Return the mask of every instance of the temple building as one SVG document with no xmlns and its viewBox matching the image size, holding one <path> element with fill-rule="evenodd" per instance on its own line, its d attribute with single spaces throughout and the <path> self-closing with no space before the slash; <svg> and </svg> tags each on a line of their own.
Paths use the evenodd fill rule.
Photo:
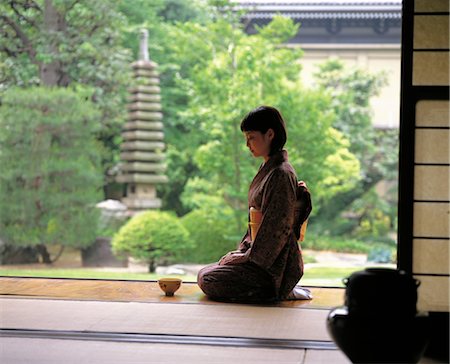
<svg viewBox="0 0 450 364">
<path fill-rule="evenodd" d="M 161 200 L 156 197 L 156 184 L 167 183 L 167 178 L 164 174 L 165 169 L 163 148 L 165 148 L 161 107 L 161 100 L 157 65 L 149 59 L 148 48 L 148 32 L 144 29 L 141 33 L 140 52 L 139 61 L 132 63 L 136 85 L 129 90 L 128 119 L 123 128 L 122 135 L 120 172 L 117 177 L 117 182 L 126 184 L 126 195 L 121 201 L 132 211 L 137 211 L 157 208 L 161 207 Z"/>
<path fill-rule="evenodd" d="M 276 14 L 291 18 L 300 25 L 297 35 L 288 41 L 288 46 L 299 47 L 305 52 L 300 61 L 302 65 L 302 78 L 306 84 L 313 84 L 313 74 L 318 70 L 317 65 L 329 59 L 338 58 L 347 65 L 360 68 L 372 73 L 385 72 L 388 84 L 382 89 L 379 95 L 371 100 L 373 115 L 373 123 L 375 127 L 385 129 L 399 127 L 400 93 L 401 21 L 402 0 L 356 0 L 350 1 L 293 0 L 279 1 L 257 0 L 235 0 L 237 7 L 247 12 L 243 19 L 247 33 L 251 34 L 257 31 L 256 27 L 268 24 Z"/>
</svg>

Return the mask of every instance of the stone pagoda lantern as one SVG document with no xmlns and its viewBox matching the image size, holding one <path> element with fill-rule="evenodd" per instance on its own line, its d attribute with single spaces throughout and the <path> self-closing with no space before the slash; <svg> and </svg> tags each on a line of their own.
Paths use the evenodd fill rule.
<svg viewBox="0 0 450 364">
<path fill-rule="evenodd" d="M 128 119 L 123 128 L 122 135 L 120 172 L 117 177 L 117 182 L 126 184 L 126 195 L 122 200 L 129 210 L 134 212 L 161 207 L 161 202 L 156 195 L 156 184 L 166 183 L 168 180 L 164 173 L 166 167 L 164 163 L 164 138 L 161 107 L 161 100 L 157 64 L 149 60 L 148 49 L 148 33 L 146 29 L 141 31 L 139 60 L 132 64 L 136 85 L 129 90 Z"/>
</svg>

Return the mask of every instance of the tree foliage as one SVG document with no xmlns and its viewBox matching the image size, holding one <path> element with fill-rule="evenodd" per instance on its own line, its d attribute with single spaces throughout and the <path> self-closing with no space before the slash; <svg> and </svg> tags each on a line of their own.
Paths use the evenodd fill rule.
<svg viewBox="0 0 450 364">
<path fill-rule="evenodd" d="M 370 105 L 370 99 L 378 94 L 382 86 L 386 84 L 385 73 L 371 74 L 366 71 L 347 67 L 339 60 L 331 60 L 321 65 L 316 75 L 317 84 L 319 89 L 329 93 L 333 101 L 331 105 L 337 117 L 332 125 L 347 137 L 350 142 L 349 149 L 358 159 L 361 166 L 360 179 L 353 189 L 336 194 L 332 201 L 325 204 L 318 217 L 318 224 L 322 232 L 334 234 L 353 233 L 361 237 L 367 236 L 368 230 L 374 236 L 384 236 L 389 231 L 395 230 L 396 200 L 392 192 L 384 195 L 384 201 L 378 201 L 377 205 L 383 205 L 383 208 L 374 208 L 375 196 L 381 197 L 375 192 L 375 186 L 381 181 L 395 181 L 397 177 L 398 149 L 398 131 L 377 129 L 373 126 Z M 355 219 L 342 218 L 342 213 L 349 215 L 353 214 Z M 386 227 L 382 229 L 376 228 L 379 224 Z"/>
<path fill-rule="evenodd" d="M 7 243 L 23 246 L 39 246 L 45 262 L 46 246 L 59 244 L 65 246 L 84 247 L 94 242 L 97 225 L 97 213 L 95 205 L 101 195 L 100 190 L 102 183 L 98 148 L 94 135 L 96 128 L 94 121 L 98 116 L 98 112 L 89 100 L 86 93 L 63 89 L 35 88 L 26 90 L 10 89 L 5 93 L 0 110 L 0 163 L 2 170 L 0 177 L 0 232 Z"/>
<path fill-rule="evenodd" d="M 186 22 L 167 27 L 167 33 L 172 41 L 166 45 L 165 52 L 170 63 L 176 65 L 175 80 L 177 86 L 185 96 L 186 107 L 176 113 L 178 120 L 168 125 L 176 132 L 169 137 L 169 148 L 182 151 L 188 156 L 188 168 L 185 172 L 186 182 L 181 195 L 184 206 L 190 209 L 206 206 L 218 209 L 225 205 L 235 211 L 235 231 L 242 231 L 246 207 L 246 196 L 249 185 L 259 163 L 252 159 L 246 147 L 240 128 L 240 121 L 247 112 L 261 104 L 268 104 L 280 108 L 288 123 L 289 141 L 287 146 L 293 163 L 301 178 L 309 182 L 318 203 L 323 200 L 329 199 L 338 192 L 352 189 L 359 177 L 359 162 L 349 150 L 349 140 L 333 126 L 336 116 L 332 108 L 332 99 L 325 91 L 305 89 L 300 80 L 300 63 L 301 51 L 286 47 L 282 44 L 297 32 L 298 26 L 288 19 L 277 17 L 267 26 L 260 29 L 258 34 L 247 35 L 238 23 L 220 17 L 204 24 Z"/>
<path fill-rule="evenodd" d="M 136 259 L 149 263 L 149 271 L 153 272 L 157 264 L 172 262 L 182 258 L 181 253 L 191 244 L 188 238 L 188 233 L 176 216 L 168 212 L 156 211 L 148 211 L 136 215 L 123 226 L 113 238 L 112 247 L 115 254 L 122 255 L 129 255 Z"/>
<path fill-rule="evenodd" d="M 130 82 L 130 51 L 122 45 L 122 30 L 126 23 L 126 19 L 117 9 L 118 1 L 102 0 L 91 1 L 87 0 L 12 0 L 0 2 L 0 90 L 15 86 L 25 87 L 35 85 L 44 85 L 65 87 L 82 85 L 91 87 L 93 91 L 91 97 L 101 111 L 96 120 L 102 127 L 97 130 L 98 137 L 105 146 L 105 153 L 103 157 L 103 166 L 105 171 L 117 161 L 117 152 L 120 141 L 120 128 L 125 118 L 125 106 L 126 87 Z"/>
<path fill-rule="evenodd" d="M 362 166 L 363 180 L 370 181 L 379 177 L 374 174 L 380 174 L 384 175 L 386 171 L 381 171 L 382 165 L 376 165 L 377 159 L 380 159 L 380 150 L 379 146 L 376 142 L 376 130 L 373 125 L 372 120 L 372 114 L 370 106 L 370 99 L 378 94 L 380 90 L 386 83 L 386 78 L 384 73 L 372 74 L 357 68 L 345 67 L 341 61 L 337 60 L 331 60 L 320 65 L 319 70 L 315 76 L 319 88 L 329 92 L 333 100 L 332 105 L 337 117 L 333 125 L 345 135 L 350 140 L 350 151 L 357 156 Z M 392 162 L 388 158 L 387 163 Z"/>
</svg>

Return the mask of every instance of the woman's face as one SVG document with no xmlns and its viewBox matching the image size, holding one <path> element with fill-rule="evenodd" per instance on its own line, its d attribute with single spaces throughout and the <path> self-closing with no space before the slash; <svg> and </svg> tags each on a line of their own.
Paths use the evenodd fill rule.
<svg viewBox="0 0 450 364">
<path fill-rule="evenodd" d="M 248 131 L 244 133 L 246 140 L 246 144 L 249 149 L 254 157 L 263 157 L 267 161 L 269 157 L 271 147 L 271 143 L 274 136 L 274 133 L 272 129 L 270 129 L 264 134 L 259 131 Z"/>
</svg>

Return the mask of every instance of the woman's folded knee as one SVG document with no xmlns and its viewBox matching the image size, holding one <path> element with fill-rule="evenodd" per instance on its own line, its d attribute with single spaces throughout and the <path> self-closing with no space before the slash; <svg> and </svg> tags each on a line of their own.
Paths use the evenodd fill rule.
<svg viewBox="0 0 450 364">
<path fill-rule="evenodd" d="M 203 268 L 198 272 L 197 279 L 197 283 L 200 288 L 206 293 L 205 290 L 208 285 L 212 280 L 213 282 L 212 275 L 212 271 L 210 267 L 211 266 L 208 266 Z"/>
</svg>

